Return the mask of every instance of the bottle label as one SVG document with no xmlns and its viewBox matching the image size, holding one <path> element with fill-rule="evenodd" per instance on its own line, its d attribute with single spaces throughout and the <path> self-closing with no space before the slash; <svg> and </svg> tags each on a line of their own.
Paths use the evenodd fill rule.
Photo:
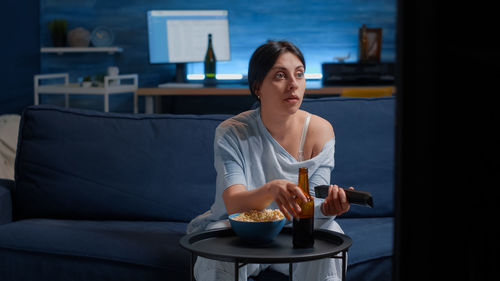
<svg viewBox="0 0 500 281">
<path fill-rule="evenodd" d="M 298 217 L 303 218 L 309 218 L 314 217 L 314 202 L 312 198 L 305 196 L 309 199 L 308 200 L 307 202 L 303 202 L 298 199 L 296 200 L 299 205 L 301 209 L 301 211 Z"/>
</svg>

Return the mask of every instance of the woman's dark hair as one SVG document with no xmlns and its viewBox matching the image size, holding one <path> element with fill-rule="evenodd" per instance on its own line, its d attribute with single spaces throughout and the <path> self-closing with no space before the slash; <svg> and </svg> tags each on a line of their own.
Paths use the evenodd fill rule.
<svg viewBox="0 0 500 281">
<path fill-rule="evenodd" d="M 260 87 L 264 79 L 269 71 L 275 63 L 279 56 L 284 53 L 289 52 L 297 56 L 304 66 L 305 70 L 305 61 L 302 53 L 295 45 L 287 41 L 268 41 L 268 42 L 258 47 L 254 52 L 249 62 L 248 77 L 249 88 L 252 96 L 259 100 L 256 93 Z"/>
</svg>

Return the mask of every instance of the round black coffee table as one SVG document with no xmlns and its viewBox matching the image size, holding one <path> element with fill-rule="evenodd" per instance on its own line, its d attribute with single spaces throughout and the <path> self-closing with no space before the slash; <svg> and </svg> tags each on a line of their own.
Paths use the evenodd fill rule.
<svg viewBox="0 0 500 281">
<path fill-rule="evenodd" d="M 235 280 L 237 281 L 240 267 L 250 263 L 263 263 L 267 264 L 280 263 L 289 263 L 289 280 L 293 280 L 292 269 L 293 271 L 293 263 L 307 261 L 316 260 L 324 258 L 333 258 L 342 259 L 342 280 L 345 281 L 346 269 L 346 253 L 352 242 L 351 238 L 346 235 L 336 232 L 325 230 L 314 230 L 315 242 L 313 248 L 303 249 L 295 249 L 292 245 L 292 239 L 291 228 L 285 227 L 277 237 L 271 242 L 265 245 L 257 245 L 246 242 L 241 239 L 235 234 L 231 228 L 219 229 L 195 233 L 183 236 L 180 241 L 181 246 L 191 252 L 191 280 L 194 280 L 194 263 L 197 256 L 201 256 L 210 259 L 228 262 L 233 262 L 235 265 Z"/>
</svg>

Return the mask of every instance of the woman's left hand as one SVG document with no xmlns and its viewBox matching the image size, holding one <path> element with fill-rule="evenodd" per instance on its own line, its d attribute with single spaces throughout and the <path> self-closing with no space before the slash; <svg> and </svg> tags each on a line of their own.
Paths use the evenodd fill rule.
<svg viewBox="0 0 500 281">
<path fill-rule="evenodd" d="M 345 193 L 343 189 L 338 187 L 337 185 L 330 185 L 328 195 L 325 199 L 321 206 L 321 210 L 325 216 L 337 216 L 342 214 L 348 211 L 350 207 L 350 203 L 348 201 Z M 353 187 L 349 187 L 349 189 L 354 189 Z"/>
</svg>

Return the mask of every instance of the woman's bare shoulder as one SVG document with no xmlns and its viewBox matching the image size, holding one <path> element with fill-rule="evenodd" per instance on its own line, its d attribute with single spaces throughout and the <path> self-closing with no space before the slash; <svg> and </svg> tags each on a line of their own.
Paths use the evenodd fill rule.
<svg viewBox="0 0 500 281">
<path fill-rule="evenodd" d="M 310 127 L 309 129 L 311 134 L 314 138 L 325 139 L 326 139 L 325 142 L 334 137 L 334 132 L 332 124 L 327 120 L 317 115 L 312 114 L 311 116 Z"/>
<path fill-rule="evenodd" d="M 319 116 L 315 115 L 311 115 L 310 125 L 309 125 L 307 138 L 310 143 L 312 149 L 311 158 L 319 154 L 323 149 L 325 144 L 333 138 L 334 138 L 334 132 L 332 124 L 327 120 Z"/>
</svg>

